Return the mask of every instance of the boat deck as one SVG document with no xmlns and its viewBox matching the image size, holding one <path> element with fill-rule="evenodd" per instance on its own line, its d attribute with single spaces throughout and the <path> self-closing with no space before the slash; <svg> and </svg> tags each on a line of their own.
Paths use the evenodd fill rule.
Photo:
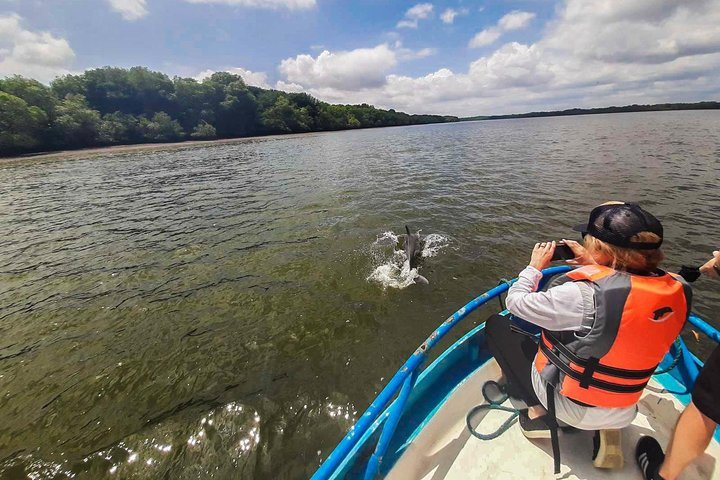
<svg viewBox="0 0 720 480">
<path fill-rule="evenodd" d="M 639 413 L 632 425 L 623 430 L 623 445 L 626 465 L 621 469 L 609 471 L 594 468 L 591 461 L 592 445 L 592 432 L 560 433 L 562 465 L 561 473 L 556 477 L 553 473 L 552 451 L 549 440 L 527 440 L 516 423 L 498 438 L 490 441 L 479 440 L 469 433 L 466 426 L 466 414 L 473 407 L 482 402 L 481 387 L 488 379 L 499 380 L 500 368 L 492 359 L 462 383 L 438 410 L 404 452 L 386 478 L 400 480 L 417 479 L 430 480 L 475 478 L 494 479 L 560 478 L 564 479 L 643 479 L 634 459 L 634 449 L 640 435 L 653 435 L 665 449 L 673 428 L 684 406 L 654 378 L 648 386 L 639 404 Z M 714 439 L 705 455 L 685 470 L 682 480 L 720 478 L 716 462 L 720 457 L 720 445 Z M 480 424 L 477 430 L 486 433 L 493 431 L 510 415 L 504 412 L 492 411 L 481 418 L 481 413 L 473 421 L 474 425 Z"/>
</svg>

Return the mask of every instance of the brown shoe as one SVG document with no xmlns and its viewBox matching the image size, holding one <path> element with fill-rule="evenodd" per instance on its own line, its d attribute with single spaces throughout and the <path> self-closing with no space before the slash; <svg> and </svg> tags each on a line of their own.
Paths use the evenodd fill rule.
<svg viewBox="0 0 720 480">
<path fill-rule="evenodd" d="M 617 428 L 612 430 L 601 430 L 595 432 L 594 442 L 593 464 L 596 468 L 611 469 L 619 469 L 623 467 L 624 463 L 624 458 L 622 448 L 622 431 Z"/>
</svg>

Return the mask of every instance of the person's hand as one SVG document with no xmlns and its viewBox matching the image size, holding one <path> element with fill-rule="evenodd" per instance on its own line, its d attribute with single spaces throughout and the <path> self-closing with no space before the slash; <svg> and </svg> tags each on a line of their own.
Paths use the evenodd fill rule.
<svg viewBox="0 0 720 480">
<path fill-rule="evenodd" d="M 717 270 L 720 269 L 720 251 L 713 251 L 713 257 L 700 267 L 700 272 L 705 274 L 712 278 L 720 278 L 720 272 Z"/>
<path fill-rule="evenodd" d="M 536 243 L 531 255 L 529 266 L 533 267 L 540 271 L 549 266 L 555 249 L 556 243 L 554 241 L 548 242 Z"/>
<path fill-rule="evenodd" d="M 571 240 L 563 239 L 562 241 L 569 247 L 575 255 L 575 258 L 567 260 L 566 259 L 566 263 L 572 265 L 592 265 L 597 263 L 592 256 L 579 242 Z"/>
</svg>

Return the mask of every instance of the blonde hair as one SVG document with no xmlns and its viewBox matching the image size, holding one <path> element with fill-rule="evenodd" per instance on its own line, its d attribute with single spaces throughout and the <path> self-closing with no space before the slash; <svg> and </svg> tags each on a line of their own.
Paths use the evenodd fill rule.
<svg viewBox="0 0 720 480">
<path fill-rule="evenodd" d="M 610 267 L 616 270 L 631 270 L 649 273 L 658 268 L 659 264 L 666 258 L 660 249 L 642 250 L 632 249 L 615 246 L 587 234 L 584 239 L 584 245 L 589 253 L 598 252 L 612 259 Z M 652 243 L 658 242 L 662 239 L 657 235 L 650 232 L 640 232 L 629 239 L 633 242 Z"/>
</svg>

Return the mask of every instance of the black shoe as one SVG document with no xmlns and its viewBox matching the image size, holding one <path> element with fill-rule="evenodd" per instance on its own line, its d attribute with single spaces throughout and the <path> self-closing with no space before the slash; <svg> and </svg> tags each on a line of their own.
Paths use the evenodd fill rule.
<svg viewBox="0 0 720 480">
<path fill-rule="evenodd" d="M 635 455 L 638 465 L 642 472 L 644 480 L 662 480 L 658 472 L 665 458 L 665 456 L 659 443 L 652 437 L 643 435 L 637 443 Z"/>
<path fill-rule="evenodd" d="M 519 416 L 519 423 L 523 434 L 529 439 L 550 438 L 551 436 L 549 427 L 545 421 L 546 415 L 531 420 L 528 416 L 526 412 L 521 412 Z"/>
</svg>

